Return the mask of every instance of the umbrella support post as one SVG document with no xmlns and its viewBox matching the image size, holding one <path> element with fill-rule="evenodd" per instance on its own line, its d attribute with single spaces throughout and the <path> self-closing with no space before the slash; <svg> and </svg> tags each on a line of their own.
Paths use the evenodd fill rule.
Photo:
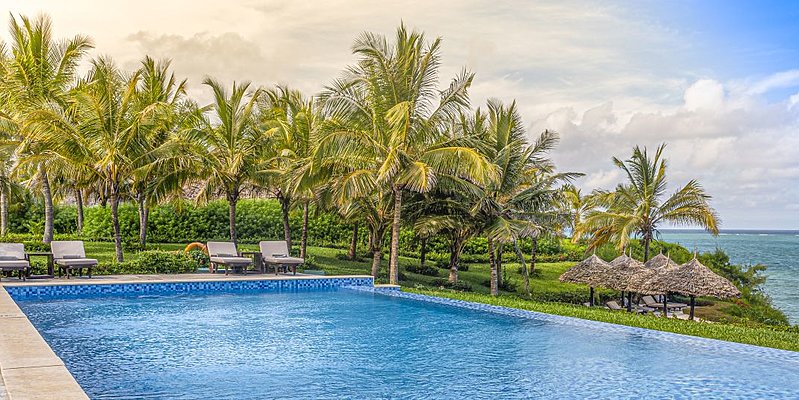
<svg viewBox="0 0 799 400">
<path fill-rule="evenodd" d="M 595 297 L 594 293 L 594 289 L 595 288 L 591 287 L 589 289 L 589 306 L 592 307 L 594 306 L 594 297 Z"/>
<path fill-rule="evenodd" d="M 632 292 L 628 291 L 627 294 L 627 310 L 628 312 L 632 312 Z"/>
<path fill-rule="evenodd" d="M 663 295 L 663 316 L 667 318 L 668 316 L 668 305 L 667 301 L 668 297 L 668 293 L 667 293 Z"/>
<path fill-rule="evenodd" d="M 694 320 L 695 301 L 695 296 L 690 296 L 690 309 L 689 318 L 690 320 Z"/>
</svg>

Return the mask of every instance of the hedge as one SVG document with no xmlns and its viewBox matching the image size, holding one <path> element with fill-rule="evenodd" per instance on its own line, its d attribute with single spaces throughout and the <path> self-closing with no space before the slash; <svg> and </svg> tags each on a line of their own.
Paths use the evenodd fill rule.
<svg viewBox="0 0 799 400">
<path fill-rule="evenodd" d="M 153 207 L 150 211 L 148 223 L 148 243 L 186 243 L 195 241 L 226 240 L 229 236 L 227 201 L 219 200 L 200 206 L 187 201 Z M 278 240 L 283 238 L 282 218 L 279 202 L 273 199 L 245 199 L 238 202 L 236 224 L 239 240 L 243 243 L 256 243 L 262 240 Z M 308 235 L 310 245 L 338 248 L 349 247 L 353 225 L 343 221 L 336 213 L 318 212 L 312 209 L 309 220 Z M 85 207 L 84 229 L 80 237 L 85 240 L 112 241 L 112 231 L 110 207 L 95 206 Z M 10 216 L 10 232 L 39 234 L 43 231 L 42 208 L 39 203 L 32 202 L 25 204 L 16 204 Z M 539 257 L 542 262 L 551 261 L 578 260 L 583 256 L 584 246 L 576 246 L 559 239 L 541 239 L 538 244 Z M 138 242 L 138 212 L 135 203 L 122 203 L 119 208 L 120 227 L 124 243 L 131 244 Z M 76 218 L 78 214 L 74 205 L 58 205 L 55 211 L 55 230 L 57 235 L 73 237 L 77 234 Z M 462 263 L 487 262 L 487 240 L 483 237 L 474 237 L 465 244 Z M 444 235 L 438 235 L 427 240 L 428 259 L 433 261 L 449 259 L 449 239 Z M 408 226 L 401 229 L 400 248 L 403 255 L 418 256 L 420 249 L 420 240 Z M 302 217 L 301 210 L 297 209 L 290 212 L 290 222 L 294 244 L 299 243 L 301 231 Z M 362 250 L 366 252 L 367 230 L 363 227 L 359 232 L 359 242 Z M 521 241 L 521 249 L 526 254 L 530 254 L 530 241 Z M 504 255 L 509 259 L 516 258 L 512 246 L 508 245 Z M 384 245 L 388 246 L 390 237 L 386 236 Z"/>
</svg>

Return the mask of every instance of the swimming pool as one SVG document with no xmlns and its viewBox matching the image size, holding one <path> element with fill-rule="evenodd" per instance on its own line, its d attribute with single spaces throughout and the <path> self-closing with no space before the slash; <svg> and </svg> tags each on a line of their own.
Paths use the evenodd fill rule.
<svg viewBox="0 0 799 400">
<path fill-rule="evenodd" d="M 238 398 L 590 398 L 799 398 L 799 354 L 526 312 L 436 299 L 423 296 L 338 288 L 269 292 L 224 293 L 220 292 L 100 296 L 52 299 L 16 298 L 19 305 L 91 398 Z"/>
</svg>

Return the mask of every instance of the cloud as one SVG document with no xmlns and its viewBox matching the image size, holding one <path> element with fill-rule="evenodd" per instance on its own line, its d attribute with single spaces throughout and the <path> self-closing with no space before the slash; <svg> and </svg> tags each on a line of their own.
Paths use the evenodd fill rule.
<svg viewBox="0 0 799 400">
<path fill-rule="evenodd" d="M 590 172 L 580 183 L 584 189 L 611 188 L 623 179 L 622 174 L 612 174 L 611 156 L 627 158 L 633 145 L 643 145 L 652 149 L 660 143 L 668 143 L 666 156 L 669 160 L 670 189 L 674 190 L 691 179 L 698 179 L 714 197 L 713 204 L 727 220 L 732 221 L 730 227 L 789 227 L 799 225 L 799 217 L 793 212 L 799 203 L 796 182 L 799 178 L 799 112 L 792 106 L 794 101 L 790 96 L 770 102 L 763 97 L 769 93 L 759 90 L 786 75 L 779 73 L 757 80 L 752 79 L 749 87 L 741 87 L 740 81 L 724 83 L 709 79 L 701 79 L 688 86 L 683 93 L 684 102 L 676 107 L 666 106 L 660 111 L 633 113 L 626 122 L 616 123 L 624 112 L 615 110 L 610 102 L 580 112 L 574 108 L 563 108 L 532 121 L 530 131 L 535 132 L 545 127 L 559 131 L 563 137 L 562 145 L 554 154 L 559 166 L 571 170 Z"/>
<path fill-rule="evenodd" d="M 707 45 L 716 42 L 649 3 L 576 0 L 548 0 L 532 2 L 486 2 L 475 0 L 380 2 L 360 0 L 334 0 L 318 2 L 242 0 L 222 2 L 123 0 L 113 2 L 34 0 L 16 3 L 12 12 L 32 15 L 44 10 L 53 17 L 57 37 L 81 33 L 94 37 L 97 47 L 92 55 L 107 54 L 131 70 L 145 54 L 171 58 L 178 73 L 188 78 L 190 95 L 203 104 L 210 101 L 210 92 L 199 83 L 208 74 L 226 82 L 248 80 L 258 85 L 287 84 L 313 95 L 356 60 L 351 53 L 352 42 L 363 30 L 391 35 L 401 21 L 434 37 L 443 36 L 442 85 L 465 65 L 477 74 L 470 95 L 476 108 L 489 98 L 517 101 L 532 136 L 547 128 L 561 132 L 562 141 L 554 156 L 562 169 L 588 173 L 580 182 L 587 189 L 598 187 L 610 188 L 622 177 L 609 161 L 612 156 L 627 157 L 634 144 L 653 147 L 667 141 L 672 183 L 676 185 L 696 177 L 704 183 L 730 227 L 799 227 L 799 216 L 794 212 L 799 196 L 796 173 L 799 144 L 797 120 L 799 97 L 799 69 L 747 72 L 744 77 L 723 75 L 734 67 L 721 65 L 712 57 L 726 48 Z M 736 62 L 733 51 L 725 62 L 750 65 L 751 52 Z"/>
</svg>

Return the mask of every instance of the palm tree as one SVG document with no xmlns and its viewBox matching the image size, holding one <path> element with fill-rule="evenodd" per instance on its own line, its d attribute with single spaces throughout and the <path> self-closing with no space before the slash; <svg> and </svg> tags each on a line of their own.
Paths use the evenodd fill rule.
<svg viewBox="0 0 799 400">
<path fill-rule="evenodd" d="M 179 128 L 182 120 L 180 113 L 185 106 L 186 86 L 186 80 L 178 81 L 170 70 L 171 61 L 167 60 L 158 61 L 146 56 L 142 61 L 139 71 L 140 78 L 135 101 L 135 112 L 139 114 L 139 133 L 144 139 L 144 154 L 136 159 L 135 172 L 131 179 L 132 194 L 138 204 L 139 224 L 139 242 L 142 247 L 146 246 L 147 240 L 147 229 L 149 210 L 152 202 L 157 199 L 158 191 L 162 189 L 152 183 L 158 180 L 159 171 L 155 166 L 157 161 L 156 150 L 166 142 L 172 132 Z"/>
<path fill-rule="evenodd" d="M 23 16 L 18 18 L 11 16 L 10 22 L 11 44 L 10 56 L 4 60 L 5 77 L 0 92 L 0 101 L 10 104 L 11 118 L 20 125 L 24 140 L 18 148 L 18 171 L 31 173 L 31 184 L 41 187 L 45 205 L 45 226 L 43 240 L 47 244 L 52 240 L 54 215 L 52 193 L 48 176 L 48 158 L 54 155 L 44 144 L 26 136 L 31 113 L 43 108 L 63 111 L 67 105 L 67 94 L 75 81 L 75 73 L 81 59 L 92 46 L 90 39 L 84 36 L 76 36 L 67 40 L 59 41 L 53 38 L 51 19 L 45 15 L 41 15 L 33 20 Z"/>
<path fill-rule="evenodd" d="M 561 189 L 562 198 L 560 200 L 560 207 L 564 213 L 569 214 L 569 220 L 565 227 L 571 232 L 572 236 L 571 240 L 575 243 L 583 238 L 575 234 L 578 230 L 583 221 L 584 216 L 595 210 L 597 205 L 595 198 L 591 194 L 583 195 L 581 190 L 572 184 L 566 184 Z"/>
<path fill-rule="evenodd" d="M 3 128 L 2 120 L 0 122 L 0 135 L 5 136 L 0 139 L 0 236 L 5 236 L 8 232 L 8 210 L 9 202 L 13 192 L 18 190 L 18 186 L 11 177 L 11 172 L 14 162 L 14 153 L 18 142 L 12 138 L 7 136 L 7 132 Z"/>
<path fill-rule="evenodd" d="M 196 143 L 193 148 L 191 162 L 184 165 L 199 172 L 195 177 L 200 179 L 202 186 L 196 198 L 207 201 L 221 191 L 229 203 L 229 218 L 230 240 L 236 242 L 237 236 L 235 223 L 237 203 L 244 187 L 265 186 L 267 175 L 262 172 L 262 165 L 265 156 L 271 151 L 268 147 L 268 137 L 271 132 L 261 132 L 257 126 L 257 102 L 262 90 L 249 91 L 250 83 L 233 84 L 230 92 L 226 91 L 218 81 L 207 77 L 203 83 L 212 89 L 215 101 L 208 107 L 212 110 L 213 123 L 205 119 L 200 129 L 183 131 L 190 136 L 183 140 Z"/>
<path fill-rule="evenodd" d="M 512 243 L 522 266 L 526 292 L 529 296 L 529 274 L 518 241 L 523 238 L 531 237 L 535 249 L 538 235 L 552 224 L 550 209 L 556 194 L 555 183 L 570 180 L 580 175 L 573 173 L 555 173 L 554 164 L 547 154 L 558 144 L 559 136 L 555 132 L 545 131 L 530 145 L 526 139 L 526 132 L 515 102 L 507 106 L 495 100 L 489 100 L 485 116 L 479 109 L 469 124 L 469 129 L 478 130 L 490 147 L 486 152 L 498 170 L 498 179 L 488 183 L 479 204 L 481 218 L 488 241 L 491 276 L 491 295 L 498 295 L 501 258 L 501 253 L 496 251 L 507 243 Z"/>
<path fill-rule="evenodd" d="M 590 233 L 592 237 L 590 246 L 594 248 L 606 242 L 613 242 L 621 249 L 627 245 L 632 235 L 640 237 L 644 247 L 644 261 L 648 260 L 650 244 L 658 232 L 657 227 L 663 223 L 678 225 L 698 225 L 715 235 L 718 231 L 719 218 L 709 203 L 710 197 L 696 180 L 691 180 L 668 198 L 663 199 L 666 192 L 667 182 L 666 178 L 667 162 L 662 157 L 665 144 L 661 144 L 651 159 L 645 148 L 634 147 L 632 155 L 628 160 L 623 161 L 614 157 L 612 162 L 626 174 L 627 182 L 618 185 L 613 192 L 598 191 L 596 195 L 598 203 L 602 209 L 588 213 L 579 234 Z"/>
<path fill-rule="evenodd" d="M 109 192 L 116 262 L 124 261 L 118 207 L 133 176 L 139 160 L 147 154 L 147 139 L 141 135 L 139 115 L 135 108 L 137 86 L 140 75 L 126 76 L 109 58 L 99 58 L 92 61 L 92 68 L 87 76 L 73 92 L 71 103 L 64 114 L 57 109 L 42 109 L 31 113 L 30 133 L 38 141 L 46 144 L 54 153 L 54 162 L 73 166 L 75 170 L 90 171 L 97 181 L 107 185 Z"/>
<path fill-rule="evenodd" d="M 402 24 L 397 30 L 395 44 L 390 44 L 384 36 L 364 32 L 354 43 L 353 52 L 359 56 L 359 62 L 348 69 L 345 77 L 334 82 L 323 95 L 327 108 L 345 123 L 321 140 L 319 145 L 327 157 L 353 157 L 371 161 L 374 181 L 393 196 L 392 212 L 389 283 L 396 284 L 398 280 L 399 237 L 403 194 L 409 192 L 426 193 L 435 187 L 438 174 L 445 173 L 466 177 L 478 183 L 484 182 L 493 174 L 493 166 L 474 148 L 453 142 L 444 133 L 468 103 L 467 90 L 474 76 L 464 71 L 454 79 L 446 90 L 439 92 L 436 87 L 440 62 L 440 38 L 428 44 L 423 34 L 416 31 L 410 32 Z"/>
<path fill-rule="evenodd" d="M 300 184 L 305 171 L 311 167 L 314 145 L 319 129 L 323 122 L 322 116 L 316 109 L 314 99 L 307 99 L 298 91 L 280 86 L 273 89 L 266 90 L 261 98 L 261 119 L 264 126 L 273 132 L 270 136 L 272 140 L 274 154 L 268 162 L 268 171 L 274 181 L 270 186 L 274 189 L 274 194 L 281 204 L 285 239 L 290 249 L 292 244 L 289 220 L 289 211 L 296 199 L 301 202 L 303 210 L 303 220 L 301 237 L 300 256 L 304 258 L 306 254 L 309 206 L 315 199 L 314 189 Z"/>
</svg>

